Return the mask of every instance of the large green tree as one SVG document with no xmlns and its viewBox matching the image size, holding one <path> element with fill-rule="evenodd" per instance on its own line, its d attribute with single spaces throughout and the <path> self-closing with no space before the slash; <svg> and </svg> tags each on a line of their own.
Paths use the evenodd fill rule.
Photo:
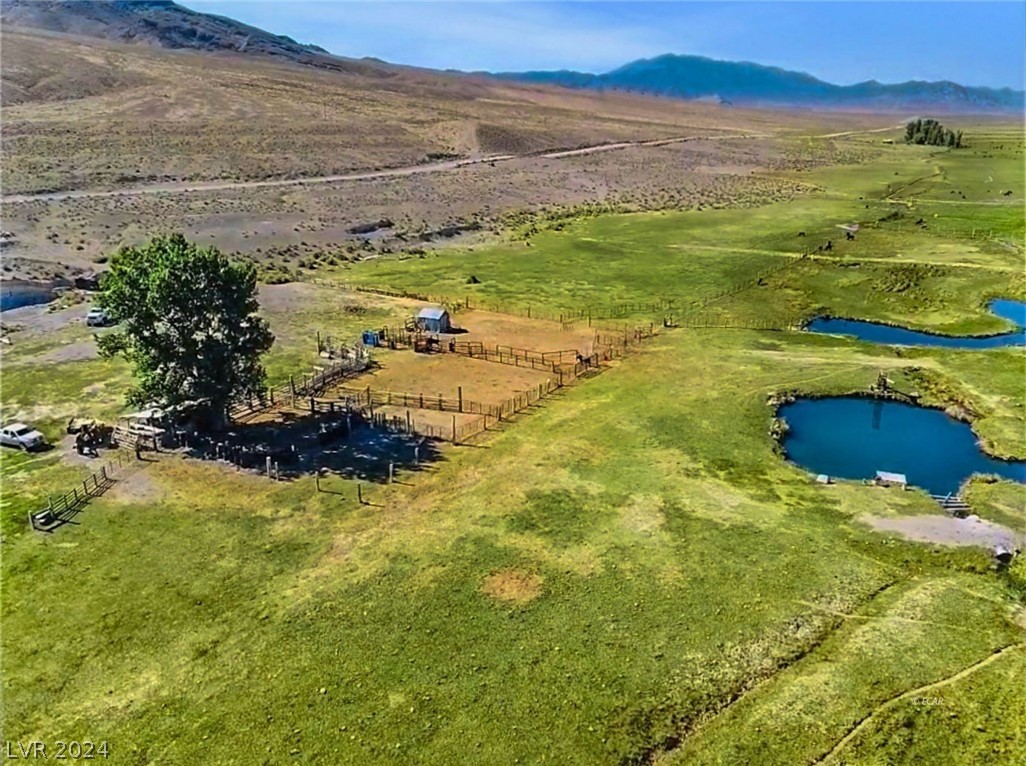
<svg viewBox="0 0 1026 766">
<path fill-rule="evenodd" d="M 136 382 L 128 397 L 132 404 L 155 402 L 168 406 L 191 401 L 205 404 L 216 426 L 227 422 L 229 405 L 236 399 L 256 394 L 263 388 L 265 372 L 260 359 L 275 341 L 265 321 L 258 316 L 256 274 L 251 264 L 233 261 L 214 248 L 201 248 L 178 234 L 156 237 L 143 247 L 124 247 L 111 258 L 109 270 L 102 279 L 99 303 L 120 327 L 98 339 L 103 356 L 124 356 L 134 367 Z"/>
</svg>

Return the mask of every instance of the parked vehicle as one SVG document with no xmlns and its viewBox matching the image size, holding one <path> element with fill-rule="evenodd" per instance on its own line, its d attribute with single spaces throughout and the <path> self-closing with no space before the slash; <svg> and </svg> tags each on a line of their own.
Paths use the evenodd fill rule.
<svg viewBox="0 0 1026 766">
<path fill-rule="evenodd" d="M 45 446 L 45 437 L 39 432 L 22 423 L 14 423 L 0 429 L 0 444 L 25 450 L 29 450 Z"/>
<path fill-rule="evenodd" d="M 89 310 L 86 316 L 86 322 L 87 326 L 96 326 L 103 327 L 110 323 L 109 317 L 104 309 L 98 307 L 94 307 Z"/>
</svg>

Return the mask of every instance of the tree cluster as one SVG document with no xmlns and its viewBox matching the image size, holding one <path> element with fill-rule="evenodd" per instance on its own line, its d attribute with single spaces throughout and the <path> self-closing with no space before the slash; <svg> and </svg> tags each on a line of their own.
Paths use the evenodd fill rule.
<svg viewBox="0 0 1026 766">
<path fill-rule="evenodd" d="M 946 146 L 952 148 L 962 148 L 962 131 L 946 130 L 936 119 L 917 119 L 906 124 L 905 142 L 910 144 L 940 146 Z"/>
</svg>

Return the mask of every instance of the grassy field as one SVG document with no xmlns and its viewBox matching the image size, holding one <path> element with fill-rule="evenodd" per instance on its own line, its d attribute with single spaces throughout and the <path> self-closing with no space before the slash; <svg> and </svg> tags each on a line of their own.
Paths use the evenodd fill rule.
<svg viewBox="0 0 1026 766">
<path fill-rule="evenodd" d="M 932 405 L 969 407 L 989 448 L 1024 458 L 1023 351 L 896 350 L 805 332 L 678 328 L 665 331 L 601 375 L 558 393 L 476 446 L 445 448 L 440 459 L 395 483 L 364 486 L 371 505 L 357 503 L 354 484 L 332 475 L 318 493 L 310 476 L 279 484 L 217 464 L 169 456 L 139 468 L 57 534 L 41 538 L 25 530 L 24 512 L 76 473 L 57 456 L 4 455 L 3 640 L 5 737 L 107 740 L 115 763 L 760 763 L 1019 762 L 1026 758 L 1021 680 L 1025 661 L 1022 582 L 994 568 L 987 550 L 908 543 L 872 532 L 864 517 L 938 512 L 926 495 L 843 482 L 825 487 L 779 457 L 767 397 L 787 390 L 829 395 L 867 388 L 882 368 L 901 385 L 916 385 Z M 1003 329 L 984 307 L 990 296 L 1023 297 L 1022 248 L 1008 249 L 1000 226 L 984 239 L 958 224 L 944 230 L 940 201 L 928 228 L 914 224 L 921 211 L 885 197 L 938 166 L 987 211 L 1006 206 L 967 186 L 979 173 L 977 153 L 993 154 L 1021 215 L 1020 141 L 1000 151 L 966 131 L 975 148 L 945 154 L 898 146 L 869 164 L 796 174 L 824 188 L 809 200 L 760 208 L 586 218 L 515 243 L 404 260 L 379 258 L 337 273 L 353 282 L 553 311 L 660 297 L 686 304 L 752 279 L 833 236 L 834 248 L 707 307 L 723 318 L 776 320 L 825 312 L 956 333 Z M 305 314 L 286 302 L 274 370 L 302 361 L 320 312 L 335 320 L 336 292 Z M 1021 527 L 1026 487 L 974 482 L 966 497 L 982 516 Z M 4 366 L 4 388 L 28 403 L 37 370 L 28 362 Z M 54 407 L 65 406 L 112 371 L 98 369 L 51 392 Z M 835 226 L 854 221 L 865 224 L 852 243 Z M 879 223 L 895 208 L 915 212 Z"/>
</svg>

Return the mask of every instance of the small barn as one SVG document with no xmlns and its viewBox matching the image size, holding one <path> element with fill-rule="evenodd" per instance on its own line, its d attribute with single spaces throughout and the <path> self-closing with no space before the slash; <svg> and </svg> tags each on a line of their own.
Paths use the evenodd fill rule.
<svg viewBox="0 0 1026 766">
<path fill-rule="evenodd" d="M 436 333 L 447 333 L 451 328 L 450 315 L 446 309 L 439 307 L 426 307 L 419 312 L 416 318 L 416 323 L 417 327 L 424 331 Z"/>
</svg>

